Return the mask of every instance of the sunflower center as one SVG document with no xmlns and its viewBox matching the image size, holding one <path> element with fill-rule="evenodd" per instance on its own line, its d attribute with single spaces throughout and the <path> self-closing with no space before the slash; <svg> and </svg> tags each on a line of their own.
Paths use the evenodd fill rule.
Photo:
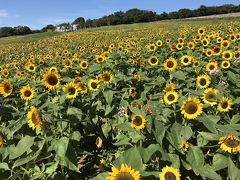
<svg viewBox="0 0 240 180">
<path fill-rule="evenodd" d="M 97 83 L 93 82 L 92 81 L 91 86 L 94 90 L 95 89 L 97 88 Z"/>
<path fill-rule="evenodd" d="M 206 94 L 206 99 L 210 100 L 213 99 L 213 100 L 216 99 L 216 94 L 212 92 L 208 92 L 210 93 Z"/>
<path fill-rule="evenodd" d="M 40 120 L 37 114 L 35 113 L 37 112 L 33 112 L 32 114 L 32 118 L 31 118 L 33 123 L 35 124 L 33 125 L 38 125 L 40 122 Z"/>
<path fill-rule="evenodd" d="M 228 63 L 224 62 L 226 63 L 223 63 L 223 66 L 226 67 L 228 66 Z"/>
<path fill-rule="evenodd" d="M 9 84 L 5 84 L 4 87 L 4 92 L 6 93 L 10 93 L 11 89 L 11 86 Z"/>
<path fill-rule="evenodd" d="M 134 180 L 134 177 L 130 174 L 126 172 L 122 172 L 120 173 L 116 176 L 115 180 Z"/>
<path fill-rule="evenodd" d="M 165 177 L 164 175 L 165 180 L 176 180 L 176 176 L 171 172 L 169 172 L 165 173 Z"/>
<path fill-rule="evenodd" d="M 77 90 L 73 87 L 70 87 L 68 90 L 69 95 L 74 95 L 76 91 Z"/>
<path fill-rule="evenodd" d="M 184 63 L 188 63 L 189 59 L 188 58 L 184 58 L 183 62 L 184 60 Z"/>
<path fill-rule="evenodd" d="M 235 139 L 229 139 L 229 138 L 225 140 L 224 143 L 226 146 L 233 148 L 238 147 L 240 145 L 240 141 L 239 141 Z"/>
<path fill-rule="evenodd" d="M 197 104 L 191 101 L 189 102 L 185 105 L 185 111 L 189 114 L 193 114 L 197 112 L 198 108 Z"/>
<path fill-rule="evenodd" d="M 169 101 L 173 101 L 175 98 L 176 97 L 172 94 L 171 94 L 167 96 L 167 98 Z"/>
<path fill-rule="evenodd" d="M 211 70 L 212 70 L 216 67 L 214 65 L 210 65 L 209 68 Z"/>
<path fill-rule="evenodd" d="M 86 67 L 88 65 L 86 63 L 82 63 L 82 67 Z"/>
<path fill-rule="evenodd" d="M 200 81 L 200 85 L 204 86 L 205 84 L 206 86 L 206 82 L 207 82 L 205 78 L 201 78 Z"/>
<path fill-rule="evenodd" d="M 141 126 L 142 124 L 142 118 L 138 116 L 136 116 L 133 122 L 136 126 Z"/>
<path fill-rule="evenodd" d="M 32 66 L 30 66 L 30 70 L 34 70 L 34 67 Z"/>
<path fill-rule="evenodd" d="M 110 76 L 108 74 L 104 74 L 103 77 L 104 81 L 110 81 Z"/>
<path fill-rule="evenodd" d="M 175 65 L 174 64 L 172 61 L 168 61 L 167 63 L 167 67 L 170 68 L 171 68 Z"/>
<path fill-rule="evenodd" d="M 229 58 L 230 56 L 229 52 L 228 54 L 227 52 L 225 55 L 225 58 Z"/>
<path fill-rule="evenodd" d="M 24 93 L 25 98 L 26 97 L 30 97 L 32 93 L 30 90 L 26 90 Z"/>
<path fill-rule="evenodd" d="M 224 109 L 226 109 L 228 106 L 228 102 L 226 101 L 224 101 L 221 103 L 221 107 Z"/>
<path fill-rule="evenodd" d="M 151 61 L 152 64 L 154 64 L 158 61 L 157 60 L 156 58 L 152 58 Z"/>
<path fill-rule="evenodd" d="M 52 86 L 53 86 L 57 85 L 58 81 L 58 77 L 57 79 L 56 75 L 53 74 L 51 75 L 47 78 L 47 82 Z"/>
</svg>

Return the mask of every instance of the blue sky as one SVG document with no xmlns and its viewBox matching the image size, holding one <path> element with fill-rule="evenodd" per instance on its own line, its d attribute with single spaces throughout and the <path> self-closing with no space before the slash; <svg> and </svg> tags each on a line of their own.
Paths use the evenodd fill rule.
<svg viewBox="0 0 240 180">
<path fill-rule="evenodd" d="M 63 22 L 71 22 L 78 17 L 83 16 L 85 19 L 90 18 L 98 18 L 104 15 L 108 15 L 116 11 L 120 10 L 125 11 L 132 8 L 137 8 L 146 10 L 150 10 L 154 11 L 158 13 L 174 11 L 183 8 L 195 9 L 202 5 L 213 6 L 217 5 L 230 4 L 240 5 L 240 0 L 0 0 L 0 26 L 9 26 L 26 25 L 33 29 L 40 29 L 48 24 L 59 24 Z"/>
</svg>

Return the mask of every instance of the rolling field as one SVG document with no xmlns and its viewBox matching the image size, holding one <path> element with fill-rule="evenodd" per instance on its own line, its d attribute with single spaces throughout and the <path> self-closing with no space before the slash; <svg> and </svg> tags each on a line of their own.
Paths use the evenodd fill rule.
<svg viewBox="0 0 240 180">
<path fill-rule="evenodd" d="M 116 180 L 192 179 L 210 179 L 214 180 L 229 179 L 240 179 L 240 164 L 239 160 L 240 144 L 240 34 L 240 19 L 224 19 L 194 20 L 171 21 L 126 25 L 122 25 L 88 29 L 67 33 L 47 33 L 5 38 L 0 39 L 0 179 L 73 179 Z"/>
</svg>

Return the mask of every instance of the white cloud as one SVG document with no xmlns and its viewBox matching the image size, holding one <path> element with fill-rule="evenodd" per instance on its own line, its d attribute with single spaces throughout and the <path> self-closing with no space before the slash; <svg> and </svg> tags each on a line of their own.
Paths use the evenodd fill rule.
<svg viewBox="0 0 240 180">
<path fill-rule="evenodd" d="M 0 17 L 7 17 L 8 16 L 8 12 L 4 9 L 0 9 Z"/>
</svg>

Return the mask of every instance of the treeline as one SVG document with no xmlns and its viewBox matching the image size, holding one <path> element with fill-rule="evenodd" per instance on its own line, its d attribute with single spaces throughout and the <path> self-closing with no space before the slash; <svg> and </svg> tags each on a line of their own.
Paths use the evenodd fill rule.
<svg viewBox="0 0 240 180">
<path fill-rule="evenodd" d="M 203 5 L 199 7 L 200 8 L 194 10 L 186 9 L 181 9 L 177 11 L 167 13 L 165 12 L 158 14 L 156 12 L 144 10 L 140 10 L 136 8 L 132 9 L 129 10 L 125 12 L 121 11 L 116 12 L 107 16 L 104 16 L 98 19 L 89 19 L 85 20 L 82 16 L 76 19 L 71 23 L 63 23 L 58 25 L 58 29 L 65 31 L 71 31 L 77 29 L 96 27 L 112 25 L 126 24 L 139 23 L 156 21 L 174 19 L 187 18 L 194 17 L 211 15 L 220 14 L 232 13 L 236 12 L 240 12 L 240 5 L 226 4 L 227 5 L 218 6 L 214 6 L 208 7 Z"/>
<path fill-rule="evenodd" d="M 0 28 L 0 37 L 3 37 L 17 35 L 22 35 L 40 32 L 53 31 L 57 30 L 58 31 L 71 31 L 78 30 L 83 28 L 87 28 L 104 26 L 113 25 L 128 24 L 137 23 L 150 22 L 162 20 L 176 19 L 203 16 L 219 14 L 224 14 L 229 13 L 240 12 L 240 5 L 227 4 L 220 6 L 214 6 L 208 7 L 203 5 L 198 8 L 194 10 L 186 9 L 181 9 L 177 11 L 167 13 L 165 12 L 158 14 L 156 12 L 144 10 L 140 10 L 136 8 L 129 10 L 125 12 L 121 11 L 116 12 L 107 16 L 104 16 L 98 19 L 88 19 L 86 20 L 82 17 L 77 18 L 72 22 L 67 22 L 56 25 L 49 24 L 40 30 L 32 30 L 26 26 L 8 27 L 4 27 Z"/>
</svg>

